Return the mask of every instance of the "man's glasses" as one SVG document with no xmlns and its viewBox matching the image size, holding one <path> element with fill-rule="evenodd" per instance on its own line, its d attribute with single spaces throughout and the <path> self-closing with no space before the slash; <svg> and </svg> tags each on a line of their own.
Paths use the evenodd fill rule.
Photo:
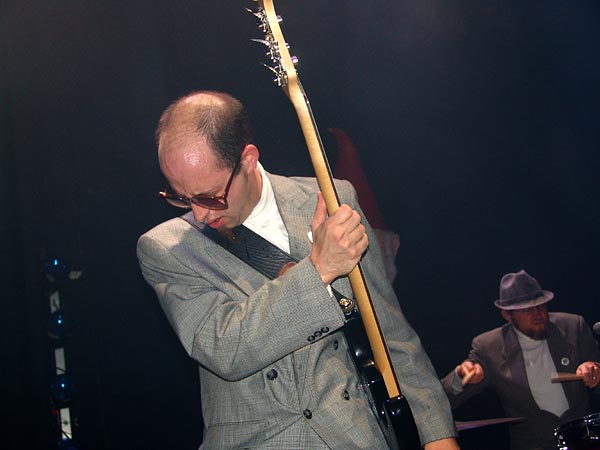
<svg viewBox="0 0 600 450">
<path fill-rule="evenodd" d="M 190 209 L 192 203 L 206 209 L 215 210 L 224 210 L 228 208 L 227 197 L 234 177 L 241 160 L 241 155 L 233 169 L 226 186 L 223 195 L 218 196 L 199 194 L 190 198 L 176 194 L 169 193 L 167 188 L 163 191 L 159 192 L 159 195 L 172 205 L 181 208 Z"/>
</svg>

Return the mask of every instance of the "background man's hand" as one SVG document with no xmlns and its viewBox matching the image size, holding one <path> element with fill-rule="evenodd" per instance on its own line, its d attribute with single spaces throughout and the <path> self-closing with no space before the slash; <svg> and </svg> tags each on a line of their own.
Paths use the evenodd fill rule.
<svg viewBox="0 0 600 450">
<path fill-rule="evenodd" d="M 472 384 L 476 384 L 480 382 L 484 379 L 484 373 L 483 369 L 480 364 L 467 360 L 464 361 L 464 362 L 456 367 L 456 371 L 457 375 L 461 378 L 463 385 Z"/>
<path fill-rule="evenodd" d="M 589 388 L 593 388 L 597 386 L 600 382 L 600 369 L 596 363 L 589 361 L 587 361 L 578 366 L 576 373 L 578 375 L 582 375 L 584 385 Z"/>
</svg>

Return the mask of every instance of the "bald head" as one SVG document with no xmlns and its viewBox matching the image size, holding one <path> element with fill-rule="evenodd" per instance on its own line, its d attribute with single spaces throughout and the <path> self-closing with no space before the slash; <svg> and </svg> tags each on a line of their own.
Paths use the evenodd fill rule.
<svg viewBox="0 0 600 450">
<path fill-rule="evenodd" d="M 225 167 L 232 168 L 238 160 L 244 147 L 252 142 L 251 127 L 244 107 L 241 102 L 228 94 L 212 91 L 197 91 L 178 99 L 165 110 L 160 119 L 156 132 L 159 159 L 162 168 L 166 157 L 174 152 L 182 154 L 194 153 L 193 146 L 201 143 L 215 152 L 217 163 Z"/>
</svg>

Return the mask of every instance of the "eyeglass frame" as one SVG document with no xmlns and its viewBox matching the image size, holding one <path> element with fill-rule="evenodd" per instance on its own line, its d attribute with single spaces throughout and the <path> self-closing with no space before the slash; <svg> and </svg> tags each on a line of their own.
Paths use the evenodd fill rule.
<svg viewBox="0 0 600 450">
<path fill-rule="evenodd" d="M 234 167 L 226 185 L 224 193 L 221 195 L 198 194 L 190 198 L 175 194 L 167 193 L 167 187 L 165 187 L 164 191 L 159 191 L 159 196 L 165 199 L 170 204 L 173 206 L 186 209 L 191 209 L 191 205 L 192 203 L 205 209 L 214 210 L 224 210 L 228 209 L 227 197 L 234 178 L 238 170 L 242 158 L 241 154 Z M 201 202 L 205 200 L 217 202 L 213 205 L 209 206 Z M 181 204 L 177 204 L 174 202 L 181 202 Z"/>
</svg>

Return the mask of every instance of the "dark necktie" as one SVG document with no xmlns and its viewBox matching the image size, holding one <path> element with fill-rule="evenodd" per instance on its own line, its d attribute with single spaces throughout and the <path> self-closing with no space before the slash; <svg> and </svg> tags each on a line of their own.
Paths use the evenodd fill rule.
<svg viewBox="0 0 600 450">
<path fill-rule="evenodd" d="M 295 261 L 291 256 L 253 231 L 242 225 L 231 229 L 231 236 L 227 236 L 226 242 L 224 247 L 236 256 L 266 276 L 272 279 L 276 278 Z"/>
</svg>

